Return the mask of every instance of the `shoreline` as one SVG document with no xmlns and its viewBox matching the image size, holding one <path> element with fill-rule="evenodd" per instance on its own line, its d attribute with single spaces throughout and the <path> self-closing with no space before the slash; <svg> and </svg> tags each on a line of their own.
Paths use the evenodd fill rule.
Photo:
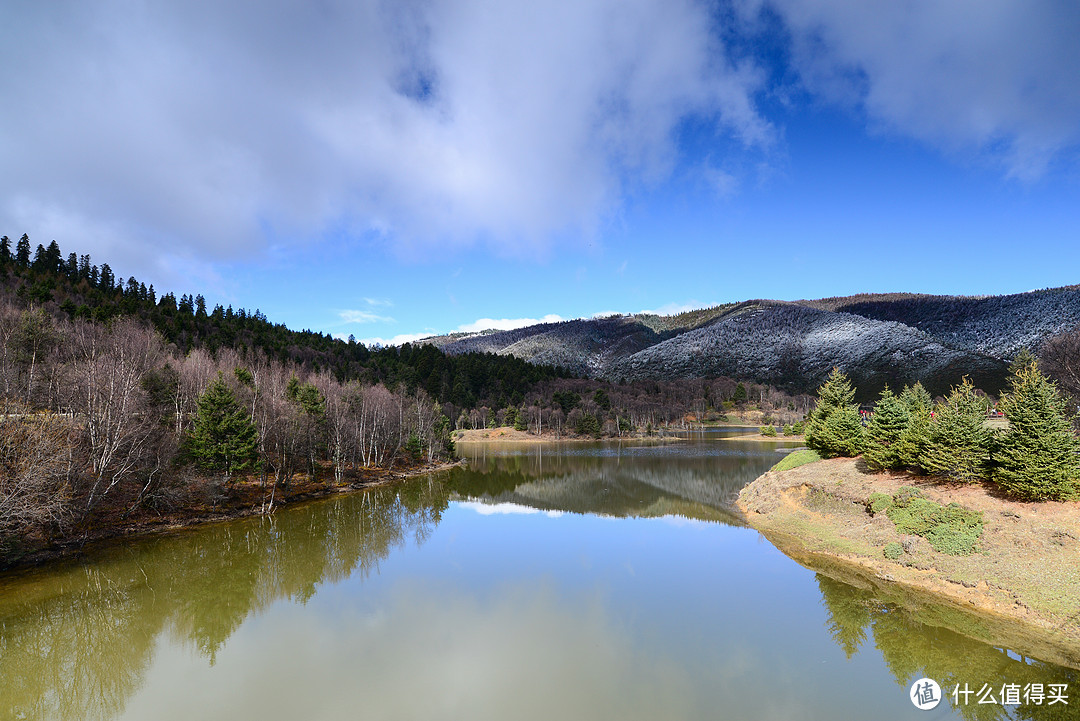
<svg viewBox="0 0 1080 721">
<path fill-rule="evenodd" d="M 37 545 L 20 554 L 0 558 L 0 576 L 37 568 L 56 562 L 76 559 L 82 554 L 110 544 L 174 533 L 206 525 L 262 515 L 271 515 L 280 507 L 293 507 L 307 502 L 323 500 L 338 495 L 363 491 L 466 465 L 468 459 L 460 458 L 455 460 L 421 464 L 396 471 L 381 468 L 364 470 L 360 478 L 338 484 L 319 481 L 295 481 L 288 492 L 277 489 L 272 508 L 268 511 L 259 503 L 252 503 L 252 490 L 266 491 L 257 483 L 238 484 L 232 488 L 234 496 L 219 507 L 208 509 L 195 506 L 153 517 L 140 516 L 129 521 L 106 519 L 95 527 L 50 541 L 38 541 Z"/>
<path fill-rule="evenodd" d="M 771 436 L 765 436 L 759 433 L 733 436 L 724 436 L 718 440 L 731 441 L 772 442 L 785 442 L 798 443 L 803 447 L 805 444 L 805 436 L 785 436 L 781 435 Z"/>
<path fill-rule="evenodd" d="M 592 436 L 564 435 L 559 438 L 549 433 L 539 436 L 522 431 L 515 430 L 511 427 L 499 427 L 488 429 L 476 429 L 454 432 L 453 440 L 455 444 L 513 443 L 530 444 L 588 443 L 601 441 L 624 440 L 665 442 L 687 440 L 683 437 L 659 432 L 654 435 L 603 436 L 598 438 Z"/>
<path fill-rule="evenodd" d="M 857 459 L 838 458 L 810 463 L 785 471 L 768 471 L 741 490 L 737 504 L 748 524 L 801 566 L 848 583 L 870 589 L 894 603 L 916 607 L 934 625 L 947 626 L 964 635 L 1080 670 L 1080 502 L 1025 503 L 1004 499 L 981 486 L 957 485 L 900 473 L 867 473 Z M 967 556 L 947 555 L 934 550 L 922 536 L 901 535 L 883 512 L 871 516 L 865 506 L 871 493 L 893 493 L 903 485 L 915 486 L 929 499 L 943 505 L 954 501 L 966 508 L 982 512 L 984 525 L 977 552 Z M 902 543 L 906 551 L 897 561 L 884 557 L 883 548 L 888 543 Z"/>
</svg>

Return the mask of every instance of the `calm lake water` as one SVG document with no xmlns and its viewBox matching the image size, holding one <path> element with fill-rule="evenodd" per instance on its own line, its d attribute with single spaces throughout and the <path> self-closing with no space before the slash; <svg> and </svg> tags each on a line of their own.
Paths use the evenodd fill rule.
<svg viewBox="0 0 1080 721">
<path fill-rule="evenodd" d="M 226 523 L 100 550 L 82 561 L 0 578 L 0 719 L 303 719 L 734 719 L 1080 718 L 1080 674 L 922 623 L 901 607 L 798 565 L 741 522 L 731 507 L 738 490 L 778 460 L 780 445 L 720 440 L 714 433 L 668 445 L 568 444 L 561 447 L 463 448 L 470 466 L 399 485 L 281 510 L 272 517 Z M 954 684 L 993 685 L 996 700 L 1003 684 L 1068 684 L 1069 706 L 977 704 L 976 694 L 955 709 L 948 698 L 932 711 L 918 711 L 907 697 L 910 684 L 925 674 L 952 691 Z"/>
</svg>

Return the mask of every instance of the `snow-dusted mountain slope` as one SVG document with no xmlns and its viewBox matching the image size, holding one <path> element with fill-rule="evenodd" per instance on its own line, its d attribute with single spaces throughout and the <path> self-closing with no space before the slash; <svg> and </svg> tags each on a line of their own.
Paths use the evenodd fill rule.
<svg viewBox="0 0 1080 721">
<path fill-rule="evenodd" d="M 796 302 L 749 301 L 666 318 L 648 315 L 622 316 L 539 325 L 515 330 L 432 340 L 448 352 L 483 351 L 514 355 L 538 363 L 561 365 L 584 375 L 613 379 L 702 377 L 724 375 L 778 384 L 793 390 L 812 390 L 835 365 L 849 373 L 865 393 L 875 392 L 885 381 L 895 386 L 919 380 L 936 392 L 943 392 L 965 374 L 986 390 L 997 390 L 1003 382 L 1007 361 L 1022 347 L 1036 349 L 1048 337 L 1080 324 L 1080 286 L 1003 296 L 977 297 L 924 296 L 907 294 L 869 295 Z"/>
</svg>

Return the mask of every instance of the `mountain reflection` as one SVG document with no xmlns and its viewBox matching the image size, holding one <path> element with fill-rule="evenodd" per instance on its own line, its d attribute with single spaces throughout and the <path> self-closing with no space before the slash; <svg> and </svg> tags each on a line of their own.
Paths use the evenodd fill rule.
<svg viewBox="0 0 1080 721">
<path fill-rule="evenodd" d="M 513 453 L 500 452 L 488 444 L 468 446 L 462 450 L 469 462 L 469 469 L 456 472 L 450 482 L 456 497 L 496 504 L 509 503 L 543 510 L 625 517 L 653 517 L 673 515 L 734 525 L 744 525 L 733 509 L 740 490 L 779 459 L 772 445 L 702 443 L 693 441 L 674 445 L 590 445 L 568 444 L 553 452 L 541 445 L 515 448 Z"/>
</svg>

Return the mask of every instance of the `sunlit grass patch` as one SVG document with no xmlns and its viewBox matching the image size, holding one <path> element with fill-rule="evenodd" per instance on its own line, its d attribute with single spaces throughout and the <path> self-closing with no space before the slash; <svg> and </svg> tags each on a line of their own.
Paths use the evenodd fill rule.
<svg viewBox="0 0 1080 721">
<path fill-rule="evenodd" d="M 785 471 L 810 463 L 821 460 L 821 458 L 816 451 L 805 449 L 801 449 L 788 454 L 769 470 L 774 471 Z"/>
</svg>

